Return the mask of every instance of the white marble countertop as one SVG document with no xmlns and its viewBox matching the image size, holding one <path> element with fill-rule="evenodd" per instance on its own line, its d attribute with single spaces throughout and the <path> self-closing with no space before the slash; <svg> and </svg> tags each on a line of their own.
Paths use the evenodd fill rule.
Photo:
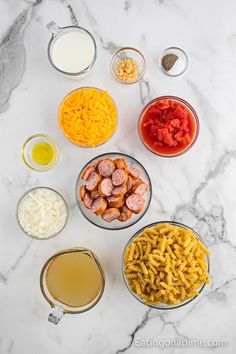
<svg viewBox="0 0 236 354">
<path fill-rule="evenodd" d="M 235 102 L 236 88 L 236 0 L 135 0 L 102 1 L 82 0 L 0 0 L 0 138 L 1 160 L 0 183 L 0 354 L 76 354 L 155 353 L 161 351 L 162 342 L 154 341 L 165 340 L 165 353 L 203 353 L 212 351 L 212 346 L 190 348 L 169 346 L 168 341 L 182 339 L 210 341 L 218 341 L 219 346 L 214 352 L 234 354 L 236 347 L 235 322 L 236 314 L 235 292 L 236 288 L 236 243 L 235 239 L 236 221 L 236 109 Z M 194 228 L 204 237 L 211 252 L 211 272 L 212 284 L 206 287 L 202 295 L 187 306 L 177 310 L 163 312 L 146 307 L 134 300 L 125 287 L 121 275 L 121 257 L 124 245 L 134 232 L 148 223 L 166 219 L 177 220 Z M 118 232 L 102 230 L 87 222 L 77 208 L 74 195 L 74 185 L 80 169 L 91 157 L 110 151 L 122 151 L 134 156 L 148 169 L 153 185 L 153 197 L 149 211 L 139 223 L 127 229 Z M 47 258 L 57 251 L 72 246 L 84 246 L 93 250 L 99 257 L 106 273 L 106 290 L 101 300 L 91 311 L 78 315 L 65 315 L 60 324 L 55 326 L 46 321 L 50 307 L 41 294 L 39 286 L 39 272 Z M 193 148 L 181 157 L 168 159 L 155 156 L 143 147 L 137 135 L 137 120 L 143 105 L 156 96 L 166 94 L 178 95 L 190 102 L 198 112 L 201 126 L 199 139 Z M 119 129 L 112 139 L 104 145 L 95 149 L 81 149 L 69 143 L 62 135 L 57 126 L 57 109 L 62 98 L 73 88 L 92 85 L 109 90 L 119 108 Z M 45 25 L 53 20 L 62 26 L 79 23 L 94 34 L 98 47 L 98 58 L 92 74 L 81 82 L 71 81 L 61 76 L 50 66 L 46 52 L 50 35 Z M 15 216 L 16 203 L 23 192 L 38 184 L 53 187 L 64 195 L 69 204 L 70 214 L 68 226 L 58 237 L 45 241 L 37 241 L 27 238 L 18 227 Z M 62 153 L 60 163 L 50 172 L 41 174 L 28 170 L 21 161 L 20 153 L 22 144 L 28 136 L 39 132 L 51 134 L 59 143 Z M 139 48 L 147 58 L 147 71 L 142 84 L 123 86 L 115 82 L 109 72 L 110 57 L 116 47 L 127 45 Z M 181 46 L 189 55 L 189 67 L 185 74 L 178 78 L 170 78 L 161 73 L 157 64 L 161 51 L 170 46 Z M 225 340 L 229 344 L 224 348 L 220 347 L 219 340 Z M 142 340 L 149 340 L 144 348 Z"/>
</svg>

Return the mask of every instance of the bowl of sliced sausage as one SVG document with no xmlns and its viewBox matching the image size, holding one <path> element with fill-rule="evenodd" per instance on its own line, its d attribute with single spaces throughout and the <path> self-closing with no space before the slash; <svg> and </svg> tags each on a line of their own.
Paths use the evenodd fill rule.
<svg viewBox="0 0 236 354">
<path fill-rule="evenodd" d="M 142 164 L 132 157 L 126 154 L 113 152 L 101 155 L 89 161 L 83 168 L 79 175 L 76 185 L 76 198 L 79 208 L 84 216 L 93 224 L 102 228 L 107 229 L 120 230 L 128 227 L 134 224 L 143 217 L 147 210 L 151 201 L 152 191 L 151 182 L 148 174 Z"/>
</svg>

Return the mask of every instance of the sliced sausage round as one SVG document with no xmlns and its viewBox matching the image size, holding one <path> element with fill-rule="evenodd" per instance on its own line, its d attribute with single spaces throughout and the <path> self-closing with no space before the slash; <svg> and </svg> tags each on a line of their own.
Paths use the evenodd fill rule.
<svg viewBox="0 0 236 354">
<path fill-rule="evenodd" d="M 133 186 L 133 182 L 134 182 L 133 178 L 130 176 L 129 175 L 126 183 L 127 191 L 128 192 L 130 192 Z"/>
<path fill-rule="evenodd" d="M 143 180 L 140 178 L 137 179 L 133 179 L 133 188 L 139 183 Z"/>
<path fill-rule="evenodd" d="M 122 169 L 117 169 L 113 172 L 112 177 L 112 182 L 114 186 L 119 186 L 124 183 L 126 183 L 128 177 L 127 172 Z"/>
<path fill-rule="evenodd" d="M 117 197 L 113 196 L 107 197 L 107 200 L 109 207 L 114 207 L 119 208 L 124 205 L 125 201 L 124 196 L 122 195 Z"/>
<path fill-rule="evenodd" d="M 118 196 L 122 196 L 126 193 L 127 189 L 126 184 L 122 184 L 122 185 L 115 187 L 112 191 L 112 195 L 117 197 Z"/>
<path fill-rule="evenodd" d="M 148 187 L 147 184 L 143 181 L 142 180 L 134 186 L 132 191 L 135 193 L 136 193 L 142 196 L 147 190 Z"/>
<path fill-rule="evenodd" d="M 99 183 L 98 190 L 101 196 L 108 197 L 106 196 L 111 196 L 112 192 L 112 191 L 114 187 L 112 183 L 111 178 L 105 178 Z"/>
<path fill-rule="evenodd" d="M 86 192 L 83 199 L 84 206 L 89 209 L 91 209 L 91 208 L 93 201 L 90 195 L 90 193 Z"/>
<path fill-rule="evenodd" d="M 78 196 L 81 201 L 83 201 L 86 191 L 85 185 L 81 185 L 78 192 Z"/>
<path fill-rule="evenodd" d="M 86 189 L 90 191 L 92 191 L 96 189 L 97 189 L 98 185 L 101 180 L 101 176 L 96 172 L 91 172 L 89 177 L 87 181 L 86 182 Z"/>
<path fill-rule="evenodd" d="M 105 221 L 110 222 L 119 218 L 120 214 L 120 212 L 118 208 L 109 208 L 105 210 L 105 211 L 102 215 L 102 217 Z"/>
<path fill-rule="evenodd" d="M 124 222 L 131 218 L 132 215 L 132 211 L 125 206 L 122 206 L 120 209 L 120 214 L 119 221 L 120 221 Z"/>
<path fill-rule="evenodd" d="M 96 215 L 100 215 L 103 214 L 106 209 L 107 205 L 107 203 L 106 199 L 102 197 L 97 197 L 99 198 L 95 199 L 91 207 L 91 211 L 95 213 Z"/>
<path fill-rule="evenodd" d="M 130 169 L 129 167 L 129 172 L 130 176 L 134 178 L 135 179 L 139 178 L 140 174 L 140 172 L 137 168 L 131 167 Z"/>
<path fill-rule="evenodd" d="M 144 200 L 139 194 L 132 193 L 126 200 L 126 205 L 132 212 L 137 214 L 140 213 L 144 206 L 145 201 Z"/>
<path fill-rule="evenodd" d="M 116 160 L 115 158 L 115 163 L 117 168 L 120 169 L 124 169 L 122 170 L 128 171 L 128 165 L 125 159 L 123 158 L 117 158 Z"/>
<path fill-rule="evenodd" d="M 99 160 L 94 161 L 93 164 L 95 170 L 99 169 L 98 168 L 98 165 L 101 161 L 101 159 L 97 159 Z"/>
<path fill-rule="evenodd" d="M 108 158 L 103 160 L 98 163 L 98 167 L 97 167 L 99 172 L 103 177 L 107 177 L 111 176 L 115 169 L 115 164 L 113 160 Z"/>
<path fill-rule="evenodd" d="M 98 190 L 97 189 L 92 191 L 91 192 L 91 198 L 94 200 L 99 197 L 101 196 Z"/>
<path fill-rule="evenodd" d="M 91 173 L 92 172 L 96 169 L 91 165 L 87 166 L 82 172 L 81 175 L 81 179 L 86 180 L 86 182 L 89 177 Z"/>
</svg>

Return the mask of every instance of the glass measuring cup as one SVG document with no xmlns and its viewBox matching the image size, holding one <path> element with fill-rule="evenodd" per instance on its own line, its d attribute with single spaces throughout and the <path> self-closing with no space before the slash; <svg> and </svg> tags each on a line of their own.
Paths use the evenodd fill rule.
<svg viewBox="0 0 236 354">
<path fill-rule="evenodd" d="M 77 26 L 72 26 L 60 27 L 53 21 L 47 24 L 47 27 L 52 35 L 48 45 L 48 57 L 51 64 L 54 68 L 65 76 L 72 79 L 80 79 L 86 77 L 90 72 L 97 58 L 97 49 L 95 40 L 92 34 L 85 28 Z"/>
<path fill-rule="evenodd" d="M 44 265 L 41 271 L 40 278 L 40 285 L 42 293 L 46 300 L 51 306 L 52 310 L 48 317 L 48 321 L 57 324 L 61 319 L 63 315 L 67 313 L 72 314 L 78 314 L 89 310 L 96 305 L 101 298 L 104 291 L 105 283 L 105 274 L 96 256 L 91 250 L 84 248 L 74 248 L 60 251 L 49 258 Z"/>
</svg>

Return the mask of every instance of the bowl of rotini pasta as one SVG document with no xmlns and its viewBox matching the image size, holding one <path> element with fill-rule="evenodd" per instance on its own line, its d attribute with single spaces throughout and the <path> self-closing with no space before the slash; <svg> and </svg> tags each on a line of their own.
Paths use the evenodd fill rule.
<svg viewBox="0 0 236 354">
<path fill-rule="evenodd" d="M 123 279 L 129 291 L 136 299 L 144 304 L 157 309 L 174 309 L 187 304 L 194 300 L 202 291 L 206 284 L 210 284 L 209 273 L 210 268 L 209 259 L 210 253 L 204 241 L 198 233 L 189 227 L 181 223 L 169 221 L 162 221 L 147 225 L 135 233 L 128 242 L 123 252 L 122 267 Z"/>
</svg>

